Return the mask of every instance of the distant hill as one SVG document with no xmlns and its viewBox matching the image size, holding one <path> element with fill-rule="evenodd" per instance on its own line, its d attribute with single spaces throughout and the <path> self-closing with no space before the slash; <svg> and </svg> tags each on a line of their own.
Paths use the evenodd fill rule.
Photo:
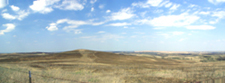
<svg viewBox="0 0 225 83">
<path fill-rule="evenodd" d="M 100 63 L 109 64 L 175 64 L 180 63 L 183 61 L 172 60 L 168 60 L 155 58 L 145 57 L 137 56 L 133 56 L 117 54 L 110 52 L 93 51 L 91 50 L 80 49 L 78 50 L 69 51 L 58 53 L 52 53 L 44 55 L 28 56 L 26 56 L 14 58 L 0 60 L 0 62 L 13 62 L 30 61 L 41 61 L 45 60 L 46 64 L 47 63 L 53 60 L 58 60 L 63 61 L 72 60 L 76 62 L 81 62 L 79 61 L 86 62 Z"/>
</svg>

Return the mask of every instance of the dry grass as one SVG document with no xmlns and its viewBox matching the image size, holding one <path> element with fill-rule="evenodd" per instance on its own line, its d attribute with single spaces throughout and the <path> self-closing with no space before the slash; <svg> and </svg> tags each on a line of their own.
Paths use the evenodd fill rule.
<svg viewBox="0 0 225 83">
<path fill-rule="evenodd" d="M 181 60 L 165 59 L 137 56 L 120 55 L 112 53 L 94 51 L 84 50 L 76 50 L 72 51 L 52 54 L 41 55 L 36 55 L 28 56 L 30 55 L 17 56 L 16 58 L 8 57 L 0 57 L 0 72 L 1 76 L 0 76 L 2 83 L 13 83 L 13 82 L 20 83 L 24 83 L 28 81 L 28 71 L 30 70 L 32 73 L 33 83 L 76 83 L 82 82 L 93 83 L 166 83 L 164 82 L 171 83 L 181 83 L 185 81 L 201 80 L 224 76 L 225 68 L 225 64 L 222 62 L 213 62 L 203 63 L 193 60 Z M 20 82 L 16 82 L 16 80 L 22 81 Z M 14 80 L 8 80 L 12 78 Z"/>
</svg>

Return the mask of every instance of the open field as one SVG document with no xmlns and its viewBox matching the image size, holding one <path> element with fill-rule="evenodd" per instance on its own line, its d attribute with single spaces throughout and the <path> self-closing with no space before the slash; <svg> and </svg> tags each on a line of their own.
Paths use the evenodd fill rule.
<svg viewBox="0 0 225 83">
<path fill-rule="evenodd" d="M 4 54 L 0 54 L 0 77 L 1 83 L 28 83 L 28 73 L 29 69 L 32 73 L 32 81 L 35 83 L 181 83 L 191 81 L 199 81 L 221 77 L 225 76 L 225 65 L 223 59 L 225 56 L 222 52 L 218 53 L 192 52 L 181 53 L 149 52 L 118 52 L 114 53 L 108 52 L 104 52 L 85 50 L 76 50 L 72 51 L 57 53 L 24 53 Z"/>
</svg>

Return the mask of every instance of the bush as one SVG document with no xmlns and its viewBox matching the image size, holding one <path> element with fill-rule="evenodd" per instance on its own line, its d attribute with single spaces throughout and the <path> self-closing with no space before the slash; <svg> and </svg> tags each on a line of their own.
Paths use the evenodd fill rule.
<svg viewBox="0 0 225 83">
<path fill-rule="evenodd" d="M 172 57 L 172 59 L 181 59 L 178 57 Z"/>
</svg>

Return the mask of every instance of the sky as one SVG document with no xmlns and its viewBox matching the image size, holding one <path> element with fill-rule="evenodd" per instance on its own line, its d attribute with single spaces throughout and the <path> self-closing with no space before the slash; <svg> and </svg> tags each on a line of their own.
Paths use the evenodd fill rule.
<svg viewBox="0 0 225 83">
<path fill-rule="evenodd" d="M 84 49 L 104 51 L 141 51 L 145 50 L 154 51 L 225 51 L 225 0 L 0 0 L 0 53 L 27 52 L 51 52 L 66 51 L 78 49 Z"/>
</svg>

